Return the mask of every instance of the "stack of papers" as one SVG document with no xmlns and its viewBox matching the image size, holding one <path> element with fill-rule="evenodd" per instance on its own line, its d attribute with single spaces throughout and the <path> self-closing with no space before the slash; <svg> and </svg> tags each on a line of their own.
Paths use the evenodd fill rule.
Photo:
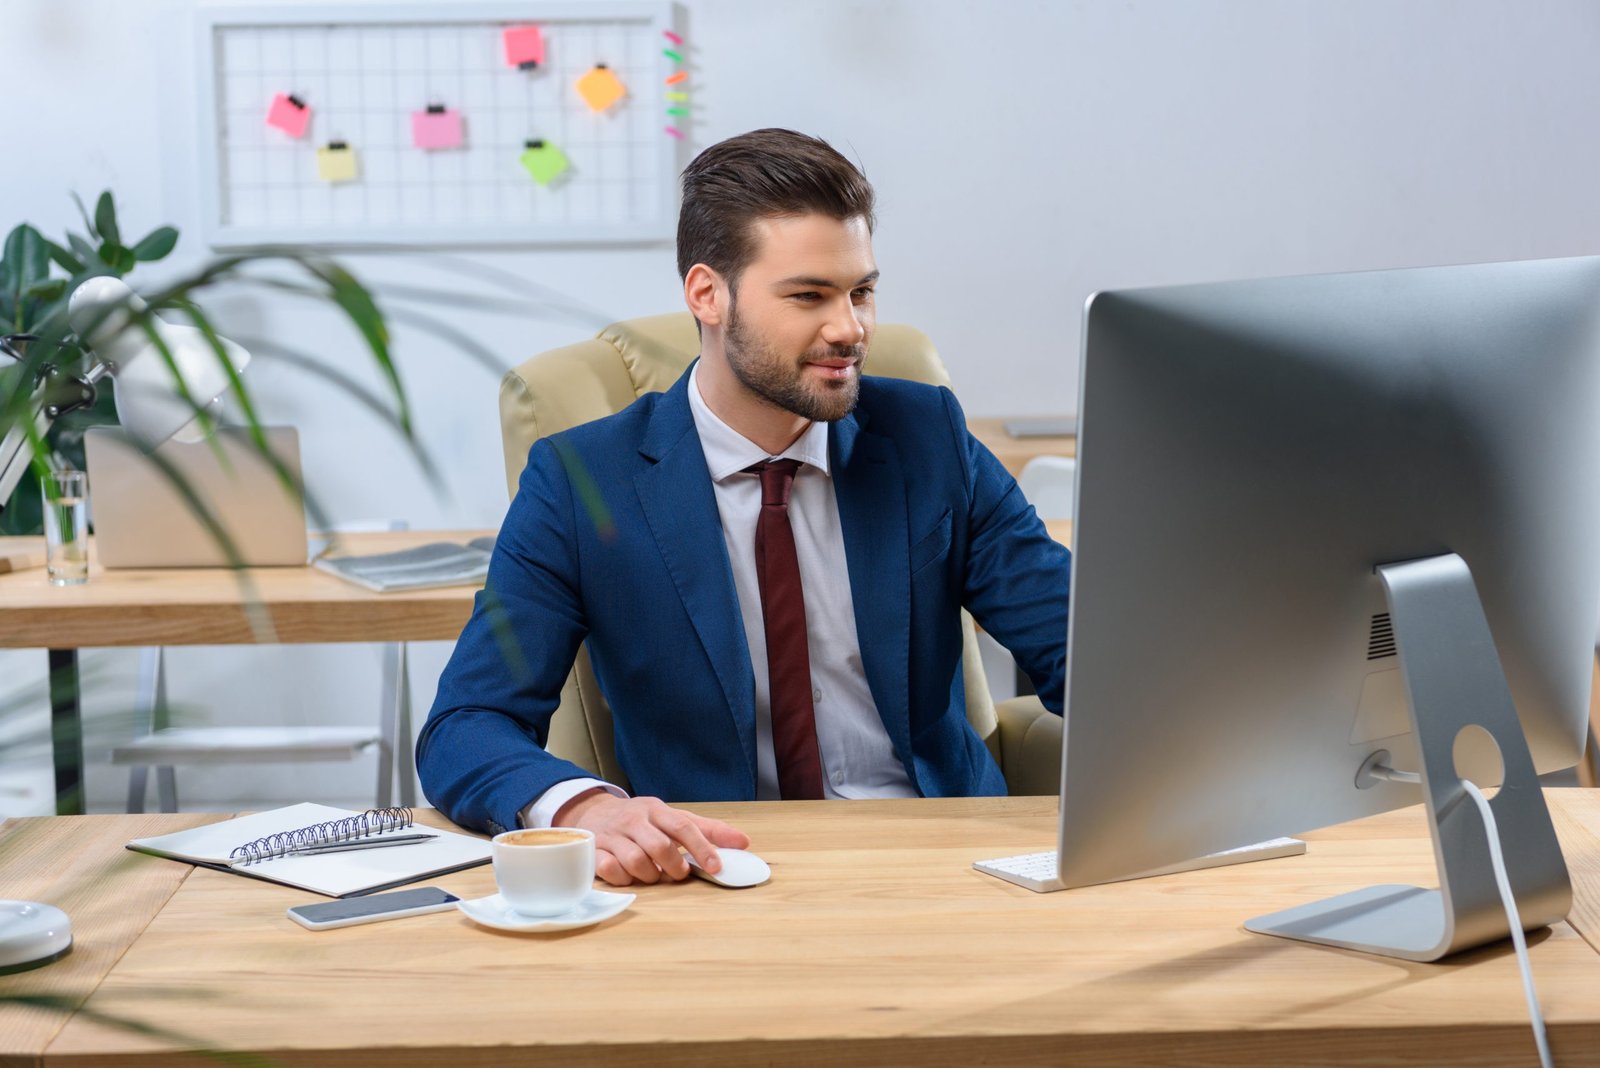
<svg viewBox="0 0 1600 1068">
<path fill-rule="evenodd" d="M 388 553 L 317 558 L 313 565 L 343 579 L 377 592 L 482 584 L 486 577 L 494 543 L 493 537 L 482 537 L 465 544 L 440 542 Z"/>
</svg>

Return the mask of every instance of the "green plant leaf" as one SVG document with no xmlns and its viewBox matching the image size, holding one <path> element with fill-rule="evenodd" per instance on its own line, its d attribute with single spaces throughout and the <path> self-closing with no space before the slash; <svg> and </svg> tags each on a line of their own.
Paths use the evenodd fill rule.
<svg viewBox="0 0 1600 1068">
<path fill-rule="evenodd" d="M 176 228 L 169 226 L 163 226 L 152 231 L 134 245 L 132 251 L 137 260 L 149 262 L 161 259 L 172 251 L 178 239 L 179 234 Z"/>
<path fill-rule="evenodd" d="M 6 265 L 5 278 L 11 313 L 8 323 L 9 331 L 21 332 L 29 328 L 29 307 L 26 295 L 29 288 L 48 279 L 49 269 L 49 256 L 44 237 L 31 226 L 24 223 L 14 228 L 7 237 L 0 255 Z"/>
<path fill-rule="evenodd" d="M 68 242 L 71 248 L 85 264 L 86 268 L 96 267 L 101 265 L 98 252 L 88 240 L 81 236 L 73 233 L 68 233 Z"/>
<path fill-rule="evenodd" d="M 410 413 L 403 386 L 388 349 L 388 331 L 382 314 L 368 291 L 346 270 L 337 264 L 301 261 L 304 266 L 328 285 L 332 297 L 359 331 L 376 361 L 385 375 L 396 398 L 400 423 L 409 436 L 412 432 Z"/>
<path fill-rule="evenodd" d="M 36 283 L 23 292 L 23 297 L 41 299 L 47 301 L 59 300 L 66 290 L 67 280 L 58 278 Z"/>
<path fill-rule="evenodd" d="M 47 239 L 45 242 L 49 258 L 71 274 L 75 275 L 83 272 L 87 266 L 80 258 L 61 246 Z"/>
<path fill-rule="evenodd" d="M 74 190 L 70 195 L 78 209 L 82 218 L 86 229 L 92 238 L 99 236 L 93 223 L 82 200 Z"/>
<path fill-rule="evenodd" d="M 119 244 L 108 242 L 101 246 L 97 253 L 100 260 L 108 267 L 118 274 L 124 274 L 134 269 L 137 263 L 134 251 Z"/>
<path fill-rule="evenodd" d="M 45 240 L 39 232 L 30 225 L 23 223 L 14 228 L 7 237 L 4 246 L 3 257 L 8 267 L 8 282 L 15 293 L 47 277 L 49 270 L 49 254 Z"/>
<path fill-rule="evenodd" d="M 98 200 L 95 215 L 95 229 L 104 242 L 120 246 L 120 237 L 112 195 L 109 190 L 102 193 Z"/>
</svg>

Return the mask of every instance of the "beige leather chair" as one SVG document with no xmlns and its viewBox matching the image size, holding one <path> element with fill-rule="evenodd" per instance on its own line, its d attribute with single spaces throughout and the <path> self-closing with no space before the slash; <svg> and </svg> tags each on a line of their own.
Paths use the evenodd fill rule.
<svg viewBox="0 0 1600 1068">
<path fill-rule="evenodd" d="M 647 392 L 668 390 L 700 350 L 694 319 L 687 311 L 612 324 L 593 339 L 543 353 L 509 372 L 501 383 L 500 404 L 508 493 L 514 494 L 531 445 L 537 439 L 616 412 Z M 993 703 L 979 656 L 973 620 L 963 612 L 966 639 L 963 663 L 969 719 L 1001 766 L 1011 794 L 1056 794 L 1059 789 L 1062 720 L 1046 711 L 1035 696 Z M 548 750 L 624 787 L 628 784 L 614 754 L 610 711 L 598 687 L 586 652 L 581 649 L 551 725 Z M 880 325 L 875 333 L 869 366 L 872 373 L 949 386 L 951 380 L 927 336 L 906 325 Z"/>
</svg>

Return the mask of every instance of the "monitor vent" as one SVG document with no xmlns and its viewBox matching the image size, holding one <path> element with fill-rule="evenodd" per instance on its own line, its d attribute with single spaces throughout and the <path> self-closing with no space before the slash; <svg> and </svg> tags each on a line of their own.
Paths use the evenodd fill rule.
<svg viewBox="0 0 1600 1068">
<path fill-rule="evenodd" d="M 1396 655 L 1397 649 L 1390 614 L 1383 613 L 1372 616 L 1371 623 L 1367 660 L 1376 660 Z"/>
</svg>

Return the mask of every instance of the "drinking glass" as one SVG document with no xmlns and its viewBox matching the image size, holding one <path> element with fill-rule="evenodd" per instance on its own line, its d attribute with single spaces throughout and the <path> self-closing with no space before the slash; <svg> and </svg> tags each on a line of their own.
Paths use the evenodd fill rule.
<svg viewBox="0 0 1600 1068">
<path fill-rule="evenodd" d="M 55 586 L 78 585 L 88 580 L 87 508 L 87 483 L 85 472 L 73 470 L 55 470 L 43 482 L 43 505 L 46 542 L 46 565 L 48 581 Z"/>
</svg>

